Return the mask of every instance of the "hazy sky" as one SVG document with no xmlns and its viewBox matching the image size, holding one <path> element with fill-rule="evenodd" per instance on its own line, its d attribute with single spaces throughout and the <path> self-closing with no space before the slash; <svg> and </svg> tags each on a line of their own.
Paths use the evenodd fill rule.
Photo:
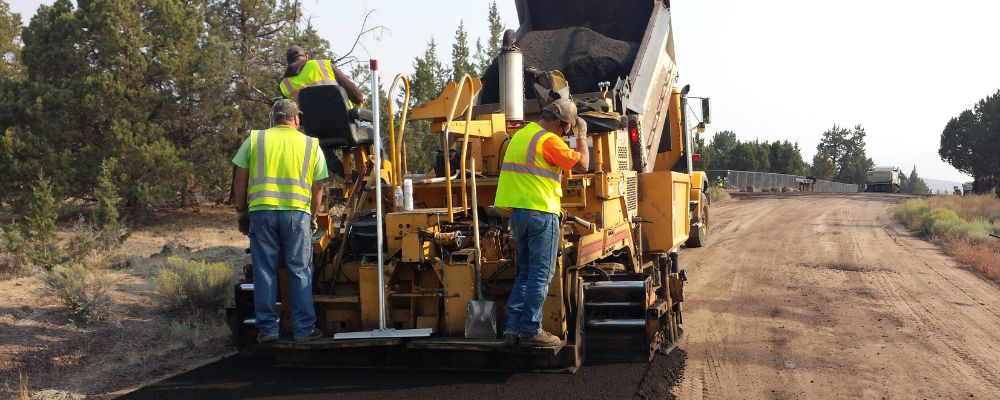
<svg viewBox="0 0 1000 400">
<path fill-rule="evenodd" d="M 673 0 L 675 43 L 682 84 L 692 84 L 692 94 L 713 99 L 713 123 L 707 133 L 732 129 L 741 140 L 788 140 L 799 143 L 806 161 L 810 162 L 822 132 L 835 124 L 850 127 L 860 123 L 867 130 L 867 151 L 877 165 L 898 165 L 908 172 L 915 164 L 921 177 L 962 181 L 970 179 L 940 160 L 937 154 L 940 134 L 947 120 L 1000 88 L 1000 53 L 995 50 L 1000 27 L 995 21 L 1000 12 L 1000 2 L 988 0 L 914 1 L 892 0 L 844 0 L 833 2 L 790 0 Z M 383 80 L 389 80 L 398 72 L 412 72 L 412 59 L 422 53 L 430 37 L 437 39 L 441 58 L 450 61 L 450 48 L 459 19 L 463 20 L 472 40 L 486 35 L 487 0 L 439 0 L 427 1 L 373 0 L 302 1 L 321 35 L 330 40 L 336 53 L 347 50 L 359 29 L 364 10 L 376 10 L 369 23 L 390 28 L 380 39 L 368 38 L 360 56 L 380 58 Z M 511 29 L 518 25 L 512 0 L 500 0 L 498 4 L 504 24 Z M 41 0 L 13 0 L 12 11 L 22 12 L 25 25 Z"/>
</svg>

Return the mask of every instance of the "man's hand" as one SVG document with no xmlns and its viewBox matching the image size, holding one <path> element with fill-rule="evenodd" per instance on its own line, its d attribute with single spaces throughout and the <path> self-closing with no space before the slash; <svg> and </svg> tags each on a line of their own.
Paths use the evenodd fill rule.
<svg viewBox="0 0 1000 400">
<path fill-rule="evenodd" d="M 588 127 L 586 121 L 579 117 L 577 117 L 574 124 L 572 129 L 575 137 L 578 140 L 586 140 L 586 138 Z"/>
<path fill-rule="evenodd" d="M 318 219 L 314 216 L 312 219 L 311 225 L 312 233 L 314 233 L 315 234 L 318 230 L 319 228 Z"/>
<path fill-rule="evenodd" d="M 238 224 L 239 229 L 242 234 L 249 236 L 250 226 L 250 217 L 247 211 L 239 211 Z"/>
</svg>

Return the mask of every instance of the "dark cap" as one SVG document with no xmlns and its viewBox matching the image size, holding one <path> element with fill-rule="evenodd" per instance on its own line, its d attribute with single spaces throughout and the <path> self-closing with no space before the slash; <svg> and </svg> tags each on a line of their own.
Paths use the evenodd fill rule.
<svg viewBox="0 0 1000 400">
<path fill-rule="evenodd" d="M 286 63 L 290 64 L 296 61 L 297 58 L 306 54 L 305 50 L 299 46 L 293 45 L 286 50 Z"/>
<path fill-rule="evenodd" d="M 274 122 L 293 119 L 293 118 L 301 113 L 297 105 L 293 101 L 286 99 L 281 99 L 274 103 L 271 110 L 271 118 Z"/>
</svg>

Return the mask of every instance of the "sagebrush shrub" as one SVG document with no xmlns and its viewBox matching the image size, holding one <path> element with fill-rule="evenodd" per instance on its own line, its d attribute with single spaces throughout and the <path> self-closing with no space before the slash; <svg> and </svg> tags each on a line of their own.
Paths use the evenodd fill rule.
<svg viewBox="0 0 1000 400">
<path fill-rule="evenodd" d="M 86 323 L 107 319 L 110 315 L 113 302 L 111 291 L 113 284 L 107 277 L 100 273 L 78 264 L 56 265 L 45 275 L 45 282 L 48 289 L 58 297 L 71 315 Z"/>
<path fill-rule="evenodd" d="M 164 299 L 168 308 L 175 311 L 190 315 L 203 314 L 209 315 L 222 313 L 224 309 L 232 300 L 233 269 L 224 263 L 211 263 L 195 260 L 187 260 L 175 257 L 168 257 L 164 266 L 155 279 L 157 290 Z"/>
</svg>

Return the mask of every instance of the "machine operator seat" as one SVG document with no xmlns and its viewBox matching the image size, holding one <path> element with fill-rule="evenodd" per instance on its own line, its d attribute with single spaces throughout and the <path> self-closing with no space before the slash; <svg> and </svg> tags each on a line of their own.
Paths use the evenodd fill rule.
<svg viewBox="0 0 1000 400">
<path fill-rule="evenodd" d="M 327 160 L 328 168 L 333 179 L 342 181 L 344 173 L 342 152 L 346 149 L 373 144 L 373 128 L 370 123 L 372 114 L 369 110 L 350 106 L 346 92 L 340 85 L 322 85 L 303 88 L 298 95 L 298 101 L 301 112 L 300 123 L 306 135 L 318 138 Z"/>
<path fill-rule="evenodd" d="M 302 112 L 301 123 L 307 135 L 320 139 L 321 146 L 339 148 L 369 145 L 373 143 L 373 134 L 371 125 L 363 123 L 362 120 L 371 121 L 371 112 L 365 109 L 350 107 L 345 90 L 340 85 L 323 85 L 303 88 L 298 96 L 299 107 Z"/>
</svg>

